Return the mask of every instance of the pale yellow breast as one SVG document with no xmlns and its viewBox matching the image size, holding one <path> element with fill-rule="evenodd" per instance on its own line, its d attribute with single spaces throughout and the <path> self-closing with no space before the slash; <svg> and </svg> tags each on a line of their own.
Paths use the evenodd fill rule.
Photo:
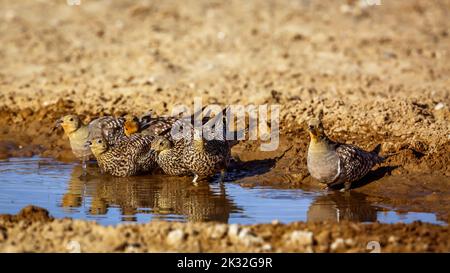
<svg viewBox="0 0 450 273">
<path fill-rule="evenodd" d="M 311 142 L 308 149 L 307 162 L 308 171 L 309 171 L 312 177 L 318 180 L 323 183 L 329 183 L 333 181 L 338 176 L 340 172 L 339 165 L 339 158 L 334 150 L 329 146 L 325 143 Z"/>
<path fill-rule="evenodd" d="M 91 152 L 91 151 L 89 147 L 86 143 L 88 139 L 89 133 L 87 126 L 84 126 L 69 135 L 69 139 L 72 150 L 75 156 L 80 157 L 78 158 L 90 156 Z"/>
</svg>

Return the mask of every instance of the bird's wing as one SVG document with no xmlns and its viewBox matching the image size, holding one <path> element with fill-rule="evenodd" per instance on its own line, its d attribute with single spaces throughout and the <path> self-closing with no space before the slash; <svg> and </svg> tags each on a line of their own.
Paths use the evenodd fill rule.
<svg viewBox="0 0 450 273">
<path fill-rule="evenodd" d="M 181 115 L 177 116 L 165 116 L 153 117 L 153 114 L 152 110 L 145 114 L 140 118 L 140 125 L 141 133 L 145 135 L 156 136 L 161 135 L 165 135 L 164 132 L 167 132 L 173 125 L 177 120 L 182 119 L 188 121 L 190 121 L 192 125 L 195 117 L 201 114 L 205 107 L 202 108 L 190 116 L 186 117 L 182 117 Z"/>
<path fill-rule="evenodd" d="M 201 128 L 199 129 L 195 128 L 191 123 L 183 119 L 179 119 L 172 125 L 170 130 L 168 130 L 169 138 L 175 142 L 184 141 L 186 145 L 187 144 L 190 143 L 195 139 L 202 139 L 201 134 Z"/>
<path fill-rule="evenodd" d="M 213 117 L 210 116 L 210 112 L 209 110 L 202 120 L 202 130 L 204 138 L 208 140 L 213 140 L 225 141 L 227 138 L 227 126 L 228 126 L 226 113 L 229 107 L 225 107 L 218 113 Z"/>
<path fill-rule="evenodd" d="M 141 133 L 145 135 L 154 136 L 162 135 L 161 134 L 161 133 L 171 128 L 174 123 L 175 123 L 177 119 L 173 117 L 154 117 L 156 118 L 151 118 L 147 119 L 144 123 L 141 124 Z"/>
<path fill-rule="evenodd" d="M 341 162 L 341 171 L 343 175 L 345 175 L 346 180 L 350 181 L 350 182 L 358 180 L 368 173 L 372 167 L 376 164 L 373 154 L 365 151 L 353 145 L 345 144 L 337 144 L 336 152 Z"/>
<path fill-rule="evenodd" d="M 143 164 L 147 163 L 148 160 L 154 160 L 154 155 L 152 150 L 151 149 L 151 142 L 152 142 L 154 138 L 150 136 L 140 135 L 141 134 L 136 134 L 129 137 L 128 141 L 121 142 L 125 147 L 126 152 L 133 153 L 135 154 L 136 158 L 138 164 Z"/>
<path fill-rule="evenodd" d="M 123 144 L 128 145 L 133 148 L 138 150 L 147 149 L 147 148 L 150 149 L 151 142 L 153 141 L 154 137 L 150 136 L 143 135 L 137 134 L 133 134 L 135 135 L 130 136 L 128 142 L 127 142 Z"/>
<path fill-rule="evenodd" d="M 96 119 L 89 123 L 89 135 L 88 140 L 92 140 L 96 138 L 103 137 L 107 141 L 109 145 L 114 145 L 121 141 L 125 137 L 123 123 L 124 125 L 124 118 L 116 118 L 109 116 L 101 117 Z"/>
<path fill-rule="evenodd" d="M 210 117 L 208 112 L 202 117 L 200 126 L 196 127 L 197 124 L 195 123 L 197 116 L 206 108 L 204 107 L 190 116 L 182 117 L 155 117 L 145 116 L 145 122 L 141 124 L 141 128 L 144 128 L 142 134 L 154 136 L 161 135 L 170 136 L 171 139 L 177 139 L 182 138 L 187 139 L 191 139 L 192 136 L 201 137 L 208 140 L 216 139 L 217 140 L 226 140 L 226 118 L 225 111 L 229 108 L 226 108 L 213 117 Z"/>
<path fill-rule="evenodd" d="M 151 108 L 150 110 L 139 118 L 140 123 L 143 124 L 144 124 L 150 121 L 153 117 L 153 112 Z"/>
</svg>

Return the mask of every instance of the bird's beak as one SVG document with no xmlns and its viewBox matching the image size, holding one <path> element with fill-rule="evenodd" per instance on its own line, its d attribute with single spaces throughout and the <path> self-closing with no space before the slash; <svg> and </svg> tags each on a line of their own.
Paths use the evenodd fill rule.
<svg viewBox="0 0 450 273">
<path fill-rule="evenodd" d="M 57 129 L 61 127 L 61 125 L 63 122 L 63 120 L 62 119 L 58 119 L 55 123 L 54 127 L 52 128 L 51 132 L 53 132 Z"/>
<path fill-rule="evenodd" d="M 86 141 L 85 145 L 87 146 L 91 146 L 92 144 L 92 142 L 90 141 Z"/>
<path fill-rule="evenodd" d="M 311 140 L 316 140 L 317 138 L 317 133 L 314 126 L 310 125 L 308 125 L 308 129 L 307 127 Z"/>
</svg>

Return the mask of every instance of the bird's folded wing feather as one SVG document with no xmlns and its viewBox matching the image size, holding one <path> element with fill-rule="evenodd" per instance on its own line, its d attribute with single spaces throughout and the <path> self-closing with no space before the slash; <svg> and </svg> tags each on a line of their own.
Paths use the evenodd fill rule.
<svg viewBox="0 0 450 273">
<path fill-rule="evenodd" d="M 345 144 L 339 144 L 336 149 L 336 153 L 337 153 L 342 163 L 343 171 L 347 180 L 354 181 L 359 179 L 367 173 L 373 166 L 372 154 L 362 150 L 356 146 Z"/>
<path fill-rule="evenodd" d="M 105 117 L 101 117 L 96 119 L 89 123 L 89 135 L 88 140 L 92 140 L 96 138 L 103 137 L 107 141 L 109 145 L 114 145 L 121 141 L 125 137 L 124 130 L 124 118 L 116 118 L 109 116 Z"/>
</svg>

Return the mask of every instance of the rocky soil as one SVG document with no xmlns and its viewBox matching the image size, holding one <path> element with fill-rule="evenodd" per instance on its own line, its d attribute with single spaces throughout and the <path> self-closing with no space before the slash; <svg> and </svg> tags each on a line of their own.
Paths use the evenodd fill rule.
<svg viewBox="0 0 450 273">
<path fill-rule="evenodd" d="M 16 215 L 0 215 L 0 252 L 192 252 L 367 252 L 378 251 L 378 243 L 380 252 L 449 252 L 448 227 L 438 226 L 416 222 L 412 224 L 358 224 L 350 222 L 313 224 L 300 222 L 287 224 L 275 223 L 249 226 L 208 223 L 181 223 L 152 221 L 146 224 L 136 225 L 121 225 L 117 227 L 101 226 L 93 222 L 67 219 L 53 219 L 45 209 L 29 206 Z"/>
</svg>

